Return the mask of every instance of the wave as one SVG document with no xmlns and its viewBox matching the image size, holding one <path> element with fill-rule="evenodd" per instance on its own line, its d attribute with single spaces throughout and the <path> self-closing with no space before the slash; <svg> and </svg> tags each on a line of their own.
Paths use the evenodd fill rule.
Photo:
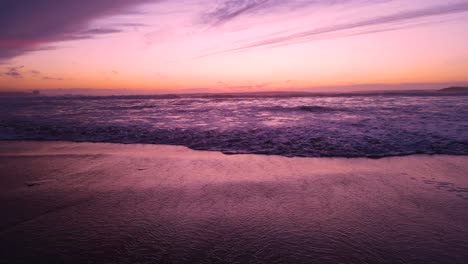
<svg viewBox="0 0 468 264">
<path fill-rule="evenodd" d="M 314 105 L 304 105 L 300 106 L 293 106 L 289 107 L 285 106 L 264 107 L 258 110 L 275 111 L 282 111 L 287 112 L 291 111 L 308 112 L 320 113 L 335 112 L 346 111 L 350 111 L 350 109 L 331 107 L 322 106 Z"/>
<path fill-rule="evenodd" d="M 403 133 L 393 133 L 364 135 L 359 133 L 352 133 L 351 128 L 345 128 L 338 132 L 332 132 L 324 133 L 309 127 L 267 128 L 260 128 L 225 130 L 184 129 L 180 128 L 164 129 L 151 127 L 122 125 L 98 126 L 82 125 L 70 123 L 50 124 L 12 121 L 0 123 L 0 139 L 7 140 L 59 140 L 79 142 L 102 142 L 131 144 L 135 143 L 156 144 L 183 145 L 196 150 L 203 150 L 220 151 L 226 154 L 261 154 L 303 157 L 369 157 L 374 158 L 415 154 L 437 154 L 468 155 L 468 141 L 442 137 L 435 134 L 429 134 L 418 131 L 407 131 Z"/>
<path fill-rule="evenodd" d="M 225 153 L 244 153 L 315 157 L 377 157 L 413 154 L 447 154 L 468 155 L 468 102 L 465 97 L 410 97 L 355 97 L 351 98 L 294 98 L 218 99 L 174 99 L 154 101 L 148 100 L 74 100 L 66 101 L 49 98 L 17 100 L 6 100 L 0 104 L 0 139 L 53 140 L 184 145 L 193 149 L 221 151 Z"/>
</svg>

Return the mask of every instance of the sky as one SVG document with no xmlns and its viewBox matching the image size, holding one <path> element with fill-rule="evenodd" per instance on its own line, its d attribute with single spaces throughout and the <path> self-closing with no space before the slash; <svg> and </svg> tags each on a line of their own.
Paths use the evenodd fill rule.
<svg viewBox="0 0 468 264">
<path fill-rule="evenodd" d="M 225 91 L 326 90 L 335 87 L 367 87 L 374 89 L 381 87 L 418 88 L 431 86 L 468 83 L 468 0 L 210 0 L 34 0 L 1 0 L 0 7 L 0 89 L 98 88 L 181 92 L 186 91 Z"/>
</svg>

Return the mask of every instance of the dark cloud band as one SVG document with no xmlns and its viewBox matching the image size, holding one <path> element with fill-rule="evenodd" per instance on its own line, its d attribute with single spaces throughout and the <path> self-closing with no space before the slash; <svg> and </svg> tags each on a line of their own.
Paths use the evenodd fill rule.
<svg viewBox="0 0 468 264">
<path fill-rule="evenodd" d="M 91 38 L 96 35 L 115 33 L 121 30 L 113 28 L 88 29 L 89 23 L 95 19 L 109 15 L 118 14 L 128 12 L 133 7 L 146 2 L 156 2 L 159 0 L 82 0 L 78 1 L 74 0 L 2 0 L 0 7 L 0 60 L 8 59 L 20 55 L 24 53 L 42 49 L 43 45 L 51 42 L 87 38 Z"/>
</svg>

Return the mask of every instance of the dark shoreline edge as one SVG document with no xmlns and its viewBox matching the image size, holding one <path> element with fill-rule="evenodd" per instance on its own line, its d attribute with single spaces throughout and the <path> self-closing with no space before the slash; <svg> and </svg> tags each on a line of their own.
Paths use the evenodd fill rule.
<svg viewBox="0 0 468 264">
<path fill-rule="evenodd" d="M 389 155 L 378 155 L 356 156 L 329 156 L 325 155 L 321 156 L 293 155 L 289 155 L 275 154 L 264 152 L 243 152 L 225 151 L 217 149 L 213 149 L 195 148 L 180 144 L 151 143 L 130 143 L 122 142 L 100 141 L 91 141 L 69 140 L 56 140 L 48 139 L 44 140 L 38 139 L 0 139 L 0 143 L 3 142 L 51 142 L 78 143 L 114 144 L 121 145 L 146 145 L 155 146 L 159 145 L 168 146 L 184 147 L 191 150 L 198 151 L 216 152 L 221 153 L 228 156 L 235 155 L 250 155 L 273 156 L 283 157 L 290 158 L 327 158 L 350 159 L 368 159 L 377 160 L 387 158 L 397 157 L 416 156 L 450 156 L 468 156 L 468 154 L 461 154 L 453 153 L 455 154 L 439 153 L 431 153 L 417 152 L 417 151 L 410 153 L 397 153 Z"/>
</svg>

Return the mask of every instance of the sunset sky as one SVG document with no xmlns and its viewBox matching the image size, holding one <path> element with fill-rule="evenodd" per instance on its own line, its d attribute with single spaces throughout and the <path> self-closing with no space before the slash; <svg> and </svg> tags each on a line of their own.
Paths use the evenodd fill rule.
<svg viewBox="0 0 468 264">
<path fill-rule="evenodd" d="M 0 90 L 17 88 L 37 89 L 54 88 L 116 88 L 164 90 L 175 91 L 195 89 L 209 89 L 227 91 L 288 90 L 366 84 L 433 83 L 468 83 L 468 1 L 458 0 L 220 0 L 132 0 L 3 0 L 0 7 Z"/>
</svg>

